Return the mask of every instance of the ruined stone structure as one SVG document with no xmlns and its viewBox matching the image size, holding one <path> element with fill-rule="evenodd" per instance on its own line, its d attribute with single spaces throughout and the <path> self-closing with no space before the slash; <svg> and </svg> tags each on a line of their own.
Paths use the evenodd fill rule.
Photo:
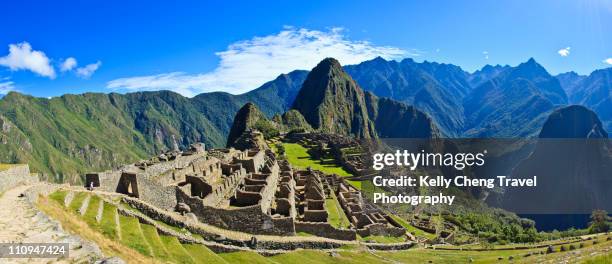
<svg viewBox="0 0 612 264">
<path fill-rule="evenodd" d="M 405 235 L 405 229 L 391 217 L 381 210 L 372 204 L 370 204 L 363 199 L 360 191 L 359 191 L 343 181 L 339 183 L 337 193 L 338 200 L 353 226 L 361 236 L 377 235 L 386 236 L 392 236 L 397 237 Z"/>
<path fill-rule="evenodd" d="M 0 171 L 0 194 L 18 185 L 25 184 L 29 184 L 34 183 L 39 181 L 38 176 L 34 174 L 30 173 L 29 166 L 26 164 L 16 164 L 12 165 L 8 165 L 6 169 Z"/>
<path fill-rule="evenodd" d="M 185 151 L 171 151 L 150 159 L 127 165 L 118 170 L 87 174 L 85 186 L 103 191 L 121 193 L 166 211 L 184 214 L 201 222 L 225 229 L 255 234 L 292 236 L 299 232 L 305 232 L 319 236 L 342 240 L 355 240 L 357 235 L 388 234 L 395 236 L 405 234 L 405 230 L 393 224 L 383 212 L 364 213 L 351 197 L 357 190 L 351 189 L 337 175 L 326 175 L 321 172 L 310 169 L 295 171 L 286 160 L 279 160 L 271 150 L 255 148 L 239 150 L 233 148 L 206 150 L 202 144 L 195 144 Z M 351 220 L 351 229 L 339 229 L 328 223 L 328 212 L 325 205 L 327 200 L 336 197 L 336 192 L 343 208 Z"/>
</svg>

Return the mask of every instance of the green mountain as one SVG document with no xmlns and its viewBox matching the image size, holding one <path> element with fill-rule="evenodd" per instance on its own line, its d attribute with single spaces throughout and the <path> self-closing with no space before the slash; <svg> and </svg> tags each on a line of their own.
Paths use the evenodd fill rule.
<svg viewBox="0 0 612 264">
<path fill-rule="evenodd" d="M 331 58 L 327 58 L 320 62 L 309 74 L 297 96 L 292 108 L 298 110 L 313 127 L 323 132 L 355 136 L 361 138 L 375 138 L 376 136 L 372 123 L 368 116 L 368 110 L 365 103 L 365 94 L 357 85 L 353 79 L 347 74 L 344 71 L 337 60 Z"/>
<path fill-rule="evenodd" d="M 195 96 L 192 100 L 201 113 L 217 127 L 223 135 L 228 135 L 235 115 L 240 108 L 247 103 L 252 102 L 269 118 L 278 113 L 283 113 L 289 110 L 308 73 L 307 71 L 296 70 L 286 74 L 282 74 L 275 79 L 262 85 L 261 87 L 243 94 L 237 95 L 221 92 L 205 93 Z"/>
<path fill-rule="evenodd" d="M 171 92 L 151 92 L 122 95 L 118 94 L 100 94 L 90 93 L 79 95 L 66 95 L 50 99 L 32 97 L 13 92 L 5 96 L 0 102 L 0 112 L 9 128 L 7 133 L 3 132 L 6 144 L 0 145 L 0 158 L 2 162 L 15 163 L 30 163 L 32 170 L 46 174 L 47 178 L 61 181 L 65 178 L 71 181 L 76 181 L 79 174 L 89 170 L 102 170 L 140 159 L 162 151 L 202 141 L 208 145 L 218 146 L 224 143 L 224 135 L 192 105 L 189 99 Z"/>
<path fill-rule="evenodd" d="M 267 118 L 264 113 L 260 111 L 256 105 L 252 103 L 246 103 L 236 114 L 227 141 L 227 147 L 233 147 L 244 150 L 255 147 L 264 148 L 266 144 L 264 140 L 270 138 L 280 135 L 280 133 L 287 133 L 297 131 L 303 132 L 313 130 L 303 117 L 297 110 L 290 110 L 282 115 L 277 114 L 271 119 Z M 253 136 L 249 134 L 250 130 L 258 130 L 262 135 Z"/>
<path fill-rule="evenodd" d="M 0 99 L 0 144 L 0 163 L 29 163 L 33 171 L 43 173 L 46 180 L 78 182 L 83 172 L 104 170 L 152 156 L 166 150 L 187 146 L 195 142 L 203 142 L 209 147 L 224 147 L 234 117 L 239 108 L 247 102 L 255 102 L 268 117 L 287 111 L 306 75 L 306 71 L 295 71 L 288 74 L 284 74 L 254 90 L 240 95 L 233 95 L 225 93 L 205 93 L 190 99 L 169 91 L 132 93 L 123 95 L 115 93 L 108 94 L 92 93 L 77 95 L 66 95 L 50 99 L 33 97 L 13 92 Z"/>
</svg>

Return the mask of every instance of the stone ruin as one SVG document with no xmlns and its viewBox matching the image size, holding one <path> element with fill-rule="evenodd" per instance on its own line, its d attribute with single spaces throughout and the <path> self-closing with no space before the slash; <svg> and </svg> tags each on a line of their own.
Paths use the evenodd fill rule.
<svg viewBox="0 0 612 264">
<path fill-rule="evenodd" d="M 353 228 L 363 237 L 371 235 L 390 236 L 397 237 L 405 235 L 406 230 L 397 222 L 387 214 L 374 205 L 369 203 L 362 198 L 362 193 L 342 180 L 338 185 L 337 194 L 338 200 L 349 219 Z"/>
<path fill-rule="evenodd" d="M 318 133 L 295 133 L 287 135 L 287 139 L 294 142 L 301 142 L 307 145 L 311 145 L 313 153 L 310 153 L 316 158 L 322 158 L 326 152 L 332 155 L 337 162 L 345 169 L 352 174 L 356 176 L 365 176 L 374 173 L 369 166 L 371 157 L 370 149 L 375 142 L 362 141 L 357 139 L 336 134 Z M 348 153 L 347 150 L 358 150 L 354 153 Z"/>
<path fill-rule="evenodd" d="M 226 229 L 254 234 L 294 236 L 299 232 L 305 232 L 319 236 L 343 240 L 355 240 L 357 235 L 382 234 L 397 236 L 405 234 L 405 230 L 391 221 L 381 212 L 366 214 L 351 198 L 356 191 L 346 184 L 340 177 L 309 169 L 305 170 L 294 170 L 286 160 L 278 160 L 272 150 L 255 148 L 239 150 L 233 148 L 206 150 L 203 145 L 197 144 L 184 151 L 171 151 L 150 159 L 124 166 L 118 170 L 87 174 L 85 185 L 96 190 L 121 193 L 165 211 L 177 212 L 204 223 Z M 351 220 L 351 227 L 347 229 L 334 228 L 328 221 L 328 213 L 325 207 L 326 200 L 336 195 L 339 197 L 340 204 Z"/>
</svg>

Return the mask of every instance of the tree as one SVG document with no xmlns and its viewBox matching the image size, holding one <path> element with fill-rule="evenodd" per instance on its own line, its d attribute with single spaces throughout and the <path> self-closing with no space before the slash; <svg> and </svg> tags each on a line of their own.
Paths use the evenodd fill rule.
<svg viewBox="0 0 612 264">
<path fill-rule="evenodd" d="M 594 210 L 591 215 L 591 221 L 589 229 L 590 234 L 591 233 L 595 233 L 608 232 L 610 229 L 609 223 L 608 214 L 605 210 Z"/>
</svg>

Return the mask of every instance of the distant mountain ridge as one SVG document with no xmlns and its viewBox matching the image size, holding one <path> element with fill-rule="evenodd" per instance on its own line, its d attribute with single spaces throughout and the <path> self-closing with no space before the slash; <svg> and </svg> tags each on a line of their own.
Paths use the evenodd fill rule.
<svg viewBox="0 0 612 264">
<path fill-rule="evenodd" d="M 515 67 L 488 65 L 473 73 L 469 73 L 454 65 L 429 62 L 418 63 L 409 58 L 399 62 L 377 58 L 360 64 L 334 68 L 339 73 L 326 91 L 333 91 L 322 106 L 338 115 L 324 122 L 332 131 L 361 136 L 392 137 L 425 137 L 431 135 L 454 137 L 523 137 L 536 135 L 551 112 L 569 102 L 584 105 L 594 110 L 601 117 L 603 129 L 612 131 L 610 69 L 595 71 L 589 76 L 570 74 L 553 77 L 533 59 Z M 238 110 L 251 101 L 267 119 L 287 120 L 295 126 L 304 126 L 302 118 L 313 119 L 306 110 L 303 117 L 293 112 L 286 116 L 275 115 L 287 112 L 295 105 L 298 94 L 310 72 L 298 70 L 282 75 L 245 94 L 235 95 L 221 92 L 205 93 L 190 99 L 169 91 L 110 94 L 89 93 L 78 95 L 66 95 L 50 99 L 28 96 L 13 92 L 0 99 L 0 162 L 11 163 L 30 162 L 34 171 L 43 172 L 49 177 L 58 179 L 69 178 L 90 169 L 101 170 L 146 157 L 164 150 L 185 146 L 196 141 L 201 141 L 212 147 L 223 147 L 230 132 L 233 120 Z M 341 102 L 334 98 L 340 90 L 353 95 L 352 99 Z M 327 117 L 318 109 L 310 109 L 323 120 Z M 298 103 L 298 107 L 305 111 L 308 106 Z M 341 106 L 347 109 L 336 109 Z"/>
<path fill-rule="evenodd" d="M 598 114 L 602 121 L 604 127 L 608 132 L 612 131 L 612 68 L 608 68 L 606 69 L 596 70 L 588 76 L 583 76 L 576 74 L 569 73 L 558 75 L 557 77 L 564 86 L 569 95 L 570 103 L 583 105 L 590 108 Z"/>
</svg>

